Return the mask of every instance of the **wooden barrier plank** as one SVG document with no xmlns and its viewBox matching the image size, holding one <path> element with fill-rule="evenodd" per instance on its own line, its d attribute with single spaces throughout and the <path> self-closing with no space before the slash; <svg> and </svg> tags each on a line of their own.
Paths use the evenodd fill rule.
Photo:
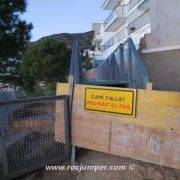
<svg viewBox="0 0 180 180">
<path fill-rule="evenodd" d="M 88 111 L 84 109 L 84 94 L 85 88 L 90 86 L 80 85 L 75 85 L 72 112 L 72 144 L 77 146 L 109 153 L 132 158 L 144 161 L 180 169 L 180 93 L 176 92 L 167 92 L 148 90 L 138 90 L 137 93 L 136 118 L 120 115 Z M 67 94 L 67 85 L 63 84 L 57 84 L 57 92 L 61 94 Z"/>
<path fill-rule="evenodd" d="M 63 102 L 61 101 L 57 101 L 56 104 L 56 109 L 55 114 L 56 112 L 55 121 L 55 141 L 63 143 L 65 142 L 65 134 L 64 119 L 64 115 Z"/>
<path fill-rule="evenodd" d="M 180 148 L 178 140 L 180 136 L 180 134 L 171 132 L 172 131 L 165 131 L 161 129 L 150 128 L 146 128 L 142 126 L 118 124 L 116 125 L 112 125 L 112 130 L 110 146 L 110 153 L 113 154 L 126 157 L 131 157 L 135 159 L 139 159 L 144 161 L 148 161 L 156 164 L 163 165 L 170 165 L 173 167 L 179 168 L 180 160 L 178 156 L 180 153 Z"/>
<path fill-rule="evenodd" d="M 72 144 L 76 146 L 83 147 L 89 149 L 95 149 L 102 152 L 109 152 L 109 145 L 110 137 L 111 123 L 107 121 L 103 120 L 97 121 L 91 117 L 89 116 L 86 118 L 90 118 L 86 120 L 88 121 L 82 121 L 81 115 L 79 114 L 78 116 L 77 114 L 71 118 L 73 119 L 71 127 L 72 139 Z"/>
<path fill-rule="evenodd" d="M 89 111 L 84 111 L 84 100 L 83 91 L 80 87 L 77 91 L 75 89 L 74 94 L 72 112 L 71 130 L 72 140 L 72 144 L 78 146 L 87 148 L 92 149 L 96 149 L 100 151 L 107 152 L 109 152 L 109 141 L 110 131 L 111 127 L 110 126 L 111 122 L 99 118 L 99 122 L 94 118 L 94 114 L 87 112 Z"/>
<path fill-rule="evenodd" d="M 59 95 L 67 95 L 68 93 L 68 84 L 66 83 L 58 83 L 56 89 L 56 93 L 57 97 Z"/>
</svg>

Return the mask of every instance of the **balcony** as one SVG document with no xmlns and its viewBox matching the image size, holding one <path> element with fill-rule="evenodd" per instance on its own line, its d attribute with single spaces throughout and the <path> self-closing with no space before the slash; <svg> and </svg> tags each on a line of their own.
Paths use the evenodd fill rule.
<svg viewBox="0 0 180 180">
<path fill-rule="evenodd" d="M 105 0 L 105 1 L 102 7 L 104 11 L 105 10 L 114 10 L 115 7 L 119 5 L 120 5 L 120 4 L 122 0 Z"/>
<path fill-rule="evenodd" d="M 125 28 L 120 31 L 114 36 L 110 39 L 104 44 L 101 46 L 102 51 L 105 51 L 110 48 L 116 44 L 118 44 L 122 42 L 123 44 L 123 41 L 127 39 L 128 35 L 128 30 L 129 29 Z"/>
<path fill-rule="evenodd" d="M 118 6 L 108 17 L 104 22 L 104 30 L 107 32 L 111 32 L 115 31 L 124 23 L 125 23 L 127 17 L 126 16 L 125 6 Z"/>
<path fill-rule="evenodd" d="M 146 11 L 132 22 L 129 24 L 127 28 L 128 28 L 128 33 L 129 35 L 134 32 L 140 29 L 146 25 L 150 23 L 149 14 L 149 10 Z"/>
<path fill-rule="evenodd" d="M 139 10 L 144 10 L 145 11 L 149 9 L 149 0 L 143 0 L 142 2 L 138 7 Z"/>
<path fill-rule="evenodd" d="M 128 6 L 128 11 L 131 11 L 134 7 L 138 6 L 136 7 L 140 10 L 147 10 L 149 7 L 149 0 L 130 0 L 127 6 Z"/>
<path fill-rule="evenodd" d="M 92 44 L 95 45 L 100 44 L 102 40 L 102 38 L 100 33 L 95 33 Z"/>
</svg>

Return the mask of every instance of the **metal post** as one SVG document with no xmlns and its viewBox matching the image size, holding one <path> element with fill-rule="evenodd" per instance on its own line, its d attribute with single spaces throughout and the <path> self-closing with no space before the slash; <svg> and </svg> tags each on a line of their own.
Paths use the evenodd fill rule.
<svg viewBox="0 0 180 180">
<path fill-rule="evenodd" d="M 70 70 L 69 74 L 72 75 L 74 74 L 74 62 L 75 50 L 74 52 L 75 45 L 75 41 L 73 41 L 72 44 L 72 48 L 71 57 Z"/>
<path fill-rule="evenodd" d="M 77 42 L 77 50 L 78 64 L 78 72 L 79 70 L 78 74 L 79 78 L 79 82 L 77 83 L 82 83 L 82 64 L 81 53 Z"/>
<path fill-rule="evenodd" d="M 75 162 L 76 148 L 75 146 L 71 146 L 71 165 L 75 165 L 76 163 Z"/>
<path fill-rule="evenodd" d="M 2 108 L 0 111 L 0 115 L 1 129 L 1 142 L 0 140 L 1 146 L 2 158 L 3 168 L 3 172 L 4 176 L 7 176 L 8 174 L 8 168 L 7 155 L 6 140 L 6 132 L 5 127 L 6 129 L 5 124 L 5 119 L 6 119 L 5 115 L 6 115 L 4 111 L 2 107 L 0 105 L 0 108 Z"/>
<path fill-rule="evenodd" d="M 128 68 L 129 74 L 128 72 L 129 76 L 129 85 L 131 88 L 132 84 L 132 57 L 131 46 L 129 42 L 128 43 Z"/>
<path fill-rule="evenodd" d="M 107 63 L 108 61 L 107 72 L 104 72 L 107 74 L 104 74 L 108 77 L 104 79 L 109 80 L 110 80 L 111 67 L 112 55 L 111 53 L 110 58 L 109 56 Z"/>
<path fill-rule="evenodd" d="M 120 80 L 123 81 L 124 79 L 124 48 L 122 45 L 120 48 Z"/>
<path fill-rule="evenodd" d="M 77 84 L 81 83 L 82 68 L 81 61 L 80 52 L 77 41 L 75 41 L 75 43 L 73 47 L 74 55 L 74 66 L 75 70 L 74 68 L 75 83 L 79 83 Z"/>
<path fill-rule="evenodd" d="M 69 78 L 69 82 L 68 85 L 69 83 L 68 94 L 68 100 L 67 98 L 68 104 L 68 111 L 69 117 L 68 115 L 69 120 L 69 124 L 71 124 L 71 117 L 72 105 L 73 99 L 74 85 L 75 83 L 79 83 L 80 81 L 79 70 L 80 66 L 78 65 L 78 61 L 77 63 L 79 57 L 78 54 L 77 41 L 74 40 L 73 42 L 72 53 L 73 53 L 71 59 L 72 62 L 74 62 L 72 65 Z M 75 163 L 75 146 L 71 146 L 71 141 L 70 142 L 70 160 L 72 165 L 76 164 Z M 71 127 L 69 127 L 69 138 L 71 139 Z M 77 67 L 79 66 L 79 68 Z"/>
<path fill-rule="evenodd" d="M 70 134 L 69 119 L 69 112 L 68 101 L 68 97 L 66 97 L 63 99 L 64 109 L 64 121 L 65 135 L 66 151 L 67 157 L 70 162 L 70 155 L 71 157 L 70 150 L 71 149 L 70 145 L 71 147 L 70 142 Z"/>
</svg>

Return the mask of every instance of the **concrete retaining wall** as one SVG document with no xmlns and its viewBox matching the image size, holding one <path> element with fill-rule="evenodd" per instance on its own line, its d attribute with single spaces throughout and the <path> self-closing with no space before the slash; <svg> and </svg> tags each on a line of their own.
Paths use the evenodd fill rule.
<svg viewBox="0 0 180 180">
<path fill-rule="evenodd" d="M 144 64 L 147 70 L 148 70 L 149 78 L 150 78 L 149 81 L 153 82 L 153 89 L 157 90 L 174 91 L 180 91 L 180 49 L 176 50 L 172 50 L 159 52 L 143 53 L 141 56 L 144 62 Z"/>
</svg>

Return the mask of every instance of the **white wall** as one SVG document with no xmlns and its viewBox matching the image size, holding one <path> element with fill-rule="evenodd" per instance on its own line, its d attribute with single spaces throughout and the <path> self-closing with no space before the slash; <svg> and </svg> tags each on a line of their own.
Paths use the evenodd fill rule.
<svg viewBox="0 0 180 180">
<path fill-rule="evenodd" d="M 147 48 L 156 48 L 175 45 L 180 45 L 180 0 L 149 0 L 150 14 L 151 29 L 151 33 L 147 38 Z"/>
</svg>

